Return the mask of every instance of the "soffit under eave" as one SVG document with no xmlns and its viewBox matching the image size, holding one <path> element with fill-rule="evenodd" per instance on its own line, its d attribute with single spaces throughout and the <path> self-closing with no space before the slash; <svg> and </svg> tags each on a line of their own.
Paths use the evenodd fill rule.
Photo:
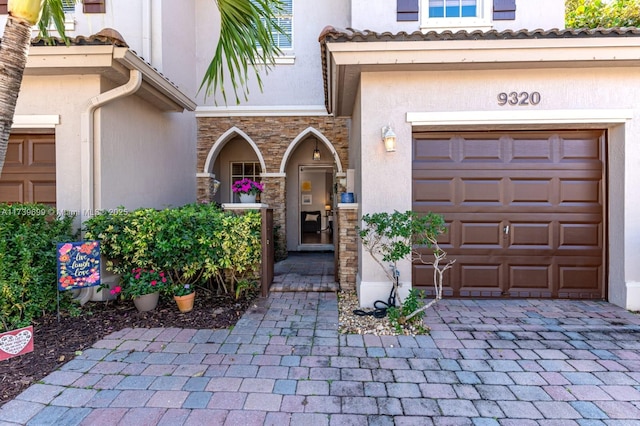
<svg viewBox="0 0 640 426">
<path fill-rule="evenodd" d="M 331 58 L 330 64 L 331 70 L 327 73 L 336 77 L 326 80 L 328 84 L 327 93 L 331 93 L 327 103 L 327 110 L 336 116 L 343 117 L 351 117 L 360 82 L 361 73 L 390 72 L 413 72 L 446 71 L 491 70 L 546 69 L 608 68 L 621 67 L 640 67 L 640 47 L 638 47 L 635 58 L 628 56 L 622 60 L 614 57 L 569 60 L 565 59 L 525 61 L 505 61 L 467 62 L 463 60 L 456 62 L 406 63 L 370 63 L 362 62 L 358 63 L 357 58 L 352 57 L 354 63 L 337 65 Z"/>
<path fill-rule="evenodd" d="M 31 46 L 24 75 L 35 76 L 96 75 L 109 80 L 115 86 L 124 85 L 130 78 L 130 70 L 136 69 L 142 72 L 143 82 L 136 95 L 152 104 L 162 111 L 181 112 L 185 110 L 194 111 L 197 103 L 179 90 L 173 83 L 127 48 L 108 45 L 89 45 L 85 46 Z"/>
</svg>

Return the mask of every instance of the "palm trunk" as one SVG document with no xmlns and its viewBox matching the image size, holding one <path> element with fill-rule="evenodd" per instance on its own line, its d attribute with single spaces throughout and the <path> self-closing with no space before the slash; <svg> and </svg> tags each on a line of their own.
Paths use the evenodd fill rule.
<svg viewBox="0 0 640 426">
<path fill-rule="evenodd" d="M 0 45 L 0 176 L 4 165 L 14 113 L 26 63 L 31 40 L 31 24 L 8 15 L 2 41 Z"/>
</svg>

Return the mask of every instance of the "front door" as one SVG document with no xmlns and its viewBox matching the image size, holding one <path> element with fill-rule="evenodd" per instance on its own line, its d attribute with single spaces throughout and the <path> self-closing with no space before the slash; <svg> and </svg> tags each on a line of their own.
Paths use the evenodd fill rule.
<svg viewBox="0 0 640 426">
<path fill-rule="evenodd" d="M 603 179 L 604 137 L 602 131 L 560 131 L 552 132 L 466 133 L 414 133 L 413 184 L 413 210 L 421 212 L 433 211 L 444 215 L 449 232 L 441 238 L 441 246 L 456 263 L 451 271 L 447 272 L 446 293 L 455 297 L 515 297 L 604 298 L 604 198 Z M 429 266 L 414 264 L 414 285 L 428 291 L 432 290 L 432 272 Z"/>
</svg>

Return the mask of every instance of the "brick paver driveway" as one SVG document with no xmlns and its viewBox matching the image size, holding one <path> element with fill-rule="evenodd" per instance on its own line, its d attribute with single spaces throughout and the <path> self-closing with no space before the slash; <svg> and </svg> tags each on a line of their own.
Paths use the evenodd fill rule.
<svg viewBox="0 0 640 426">
<path fill-rule="evenodd" d="M 433 328 L 430 336 L 381 337 L 337 334 L 337 302 L 335 293 L 300 293 L 274 293 L 249 310 L 233 330 L 126 329 L 111 335 L 0 408 L 0 425 L 24 424 L 87 425 L 371 425 L 640 425 L 640 318 L 606 302 L 518 300 L 444 300 L 429 312 L 425 322 Z"/>
</svg>

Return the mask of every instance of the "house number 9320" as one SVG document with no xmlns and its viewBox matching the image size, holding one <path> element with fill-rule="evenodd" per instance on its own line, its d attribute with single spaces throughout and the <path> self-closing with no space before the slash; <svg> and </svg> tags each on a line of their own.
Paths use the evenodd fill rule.
<svg viewBox="0 0 640 426">
<path fill-rule="evenodd" d="M 519 106 L 538 105 L 541 100 L 541 96 L 539 92 L 514 92 L 516 91 L 508 93 L 504 92 L 498 94 L 497 97 L 498 105 L 502 106 L 507 105 L 515 106 Z"/>
</svg>

